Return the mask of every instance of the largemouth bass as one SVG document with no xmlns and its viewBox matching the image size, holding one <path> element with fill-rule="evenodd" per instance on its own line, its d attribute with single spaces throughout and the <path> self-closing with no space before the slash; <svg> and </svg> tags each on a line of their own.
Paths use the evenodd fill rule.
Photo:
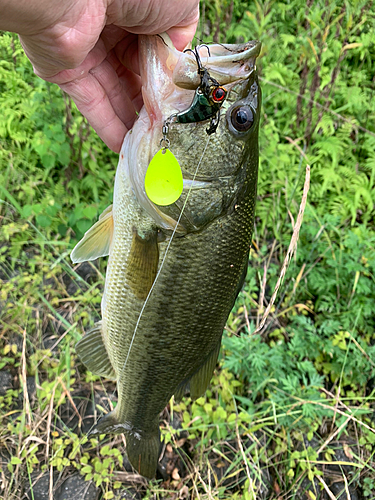
<svg viewBox="0 0 375 500">
<path fill-rule="evenodd" d="M 217 361 L 223 329 L 246 275 L 253 223 L 258 169 L 258 129 L 260 110 L 260 96 L 255 63 L 260 50 L 259 42 L 251 42 L 241 45 L 212 45 L 198 49 L 202 64 L 217 81 L 226 88 L 227 96 L 221 107 L 221 117 L 216 132 L 209 136 L 206 132 L 208 120 L 199 121 L 202 117 L 197 114 L 195 123 L 171 123 L 168 135 L 170 148 L 181 166 L 183 177 L 183 193 L 176 202 L 167 206 L 156 206 L 147 196 L 145 190 L 145 174 L 152 158 L 159 151 L 163 125 L 168 117 L 189 108 L 200 82 L 196 59 L 191 52 L 181 53 L 175 49 L 166 35 L 139 36 L 139 57 L 144 105 L 133 128 L 124 139 L 116 174 L 113 206 L 108 208 L 73 250 L 71 258 L 76 263 L 109 255 L 102 306 L 102 320 L 77 343 L 77 353 L 87 368 L 94 373 L 117 381 L 118 403 L 114 410 L 100 419 L 90 434 L 125 433 L 128 458 L 139 474 L 151 478 L 155 475 L 160 449 L 159 415 L 173 395 L 179 400 L 188 390 L 193 399 L 200 397 L 207 388 Z"/>
</svg>

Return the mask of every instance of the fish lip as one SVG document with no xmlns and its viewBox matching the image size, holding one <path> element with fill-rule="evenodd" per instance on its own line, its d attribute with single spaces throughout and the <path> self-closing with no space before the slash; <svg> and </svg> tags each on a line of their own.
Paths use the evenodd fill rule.
<svg viewBox="0 0 375 500">
<path fill-rule="evenodd" d="M 224 44 L 218 43 L 208 44 L 204 44 L 205 46 L 212 47 L 220 46 L 232 53 L 232 54 L 227 54 L 228 58 L 233 58 L 233 54 L 240 55 L 244 56 L 245 55 L 247 59 L 259 56 L 261 50 L 262 42 L 258 40 L 251 40 L 242 44 Z M 164 44 L 171 49 L 175 49 L 173 43 L 170 38 L 166 33 L 156 35 L 164 42 Z M 190 48 L 192 43 L 189 43 L 186 48 Z M 236 61 L 241 59 L 236 57 L 234 60 Z M 222 56 L 216 56 L 219 57 L 227 57 L 223 54 Z M 236 51 L 235 47 L 239 47 Z"/>
<path fill-rule="evenodd" d="M 255 58 L 259 56 L 261 50 L 262 42 L 258 40 L 247 41 L 245 44 L 220 44 L 226 49 L 232 52 L 232 54 L 228 54 L 228 58 L 230 58 L 234 62 L 240 61 L 242 59 L 246 60 L 251 58 Z M 240 50 L 231 50 L 232 47 L 240 47 Z M 233 53 L 236 55 L 233 57 Z M 226 57 L 225 55 L 220 57 Z"/>
<path fill-rule="evenodd" d="M 259 56 L 262 44 L 259 40 L 252 40 L 242 44 L 215 44 L 198 46 L 199 50 L 203 50 L 209 48 L 210 50 L 210 54 L 201 54 L 202 59 L 208 56 L 207 61 L 208 64 L 218 64 L 239 63 L 247 61 L 251 59 L 254 60 Z"/>
<path fill-rule="evenodd" d="M 232 83 L 247 79 L 256 69 L 256 59 L 259 55 L 261 50 L 261 42 L 257 40 L 253 40 L 242 44 L 220 44 L 202 45 L 197 47 L 201 60 L 203 66 L 208 70 L 211 77 L 218 81 L 222 85 L 228 85 Z M 194 90 L 199 87 L 201 80 L 197 66 L 196 58 L 190 53 L 180 55 L 175 65 L 172 78 L 174 84 L 181 89 Z"/>
<path fill-rule="evenodd" d="M 247 43 L 254 43 L 254 44 L 248 51 L 248 58 L 257 58 L 260 54 L 262 46 L 262 42 L 258 40 L 256 40 Z"/>
</svg>

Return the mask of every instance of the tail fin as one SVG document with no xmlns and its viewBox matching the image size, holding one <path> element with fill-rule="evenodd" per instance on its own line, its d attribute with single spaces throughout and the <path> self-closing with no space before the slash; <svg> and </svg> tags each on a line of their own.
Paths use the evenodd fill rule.
<svg viewBox="0 0 375 500">
<path fill-rule="evenodd" d="M 115 434 L 124 433 L 126 438 L 126 450 L 130 462 L 136 471 L 143 476 L 151 479 L 155 476 L 160 452 L 160 432 L 157 420 L 150 432 L 139 431 L 138 432 L 127 424 L 120 423 L 116 414 L 116 409 L 101 418 L 93 428 L 89 431 L 88 436 L 92 435 L 109 434 Z"/>
<path fill-rule="evenodd" d="M 158 424 L 158 422 L 152 432 L 139 434 L 136 432 L 129 431 L 125 433 L 126 441 L 126 449 L 129 460 L 132 465 L 137 471 L 141 475 L 151 479 L 155 476 L 160 452 L 160 432 Z"/>
</svg>

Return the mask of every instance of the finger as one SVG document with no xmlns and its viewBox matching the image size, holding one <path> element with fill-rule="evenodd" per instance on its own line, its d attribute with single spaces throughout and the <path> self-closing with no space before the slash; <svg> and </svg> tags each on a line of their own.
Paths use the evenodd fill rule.
<svg viewBox="0 0 375 500">
<path fill-rule="evenodd" d="M 76 80 L 81 79 L 88 74 L 91 69 L 101 64 L 105 59 L 107 55 L 107 51 L 104 43 L 102 39 L 99 39 L 94 48 L 88 53 L 86 57 L 81 64 L 77 67 L 73 69 L 68 69 L 61 71 L 53 76 L 47 77 L 39 72 L 37 74 L 41 77 L 53 83 L 57 83 L 59 85 L 66 84 Z"/>
<path fill-rule="evenodd" d="M 140 74 L 138 54 L 138 35 L 131 34 L 133 35 L 127 37 L 118 43 L 114 49 L 115 54 L 122 65 L 134 73 L 139 75 Z"/>
<path fill-rule="evenodd" d="M 198 25 L 199 17 L 199 5 L 197 5 L 195 9 L 190 16 L 176 26 L 171 28 L 167 32 L 171 39 L 174 45 L 178 50 L 182 51 L 193 38 L 195 34 Z"/>
<path fill-rule="evenodd" d="M 40 43 L 39 39 L 30 38 L 24 37 L 21 41 L 26 54 L 32 63 L 35 74 L 46 80 L 56 83 L 63 83 L 66 81 L 70 81 L 82 75 L 82 72 L 87 72 L 93 67 L 101 63 L 105 58 L 108 51 L 102 39 L 100 37 L 91 50 L 86 53 L 81 47 L 77 48 L 75 40 L 67 42 L 65 38 L 60 41 L 60 44 L 54 43 Z"/>
<path fill-rule="evenodd" d="M 136 117 L 136 111 L 132 101 L 140 92 L 141 86 L 140 77 L 131 72 L 119 64 L 120 75 L 107 59 L 102 64 L 92 70 L 91 73 L 98 81 L 104 90 L 115 112 L 128 129 L 131 128 Z"/>
<path fill-rule="evenodd" d="M 105 26 L 100 36 L 104 43 L 108 54 L 122 39 L 128 38 L 128 43 L 132 42 L 136 36 L 136 35 L 128 32 L 123 28 L 112 24 Z"/>
<path fill-rule="evenodd" d="M 134 107 L 138 113 L 143 105 L 141 89 L 142 84 L 141 79 L 138 75 L 133 72 L 129 70 L 121 63 L 113 50 L 107 55 L 107 60 L 113 68 L 118 76 L 120 82 L 123 86 L 126 94 L 132 102 Z"/>
<path fill-rule="evenodd" d="M 79 110 L 87 119 L 102 140 L 106 143 L 109 148 L 118 153 L 120 150 L 124 137 L 128 130 L 123 122 L 115 112 L 107 95 L 104 89 L 93 75 L 90 73 L 83 78 L 66 83 L 60 84 L 61 88 L 72 97 Z"/>
</svg>

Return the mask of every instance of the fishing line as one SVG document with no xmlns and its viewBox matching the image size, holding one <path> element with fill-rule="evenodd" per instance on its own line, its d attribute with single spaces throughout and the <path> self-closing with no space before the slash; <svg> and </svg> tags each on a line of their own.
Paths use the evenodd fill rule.
<svg viewBox="0 0 375 500">
<path fill-rule="evenodd" d="M 195 38 L 202 44 L 202 43 L 206 44 L 205 43 L 216 45 L 219 45 L 230 52 L 234 52 L 233 50 L 221 43 L 217 41 L 212 40 L 207 42 L 208 41 L 204 42 L 202 38 L 201 38 L 196 35 L 195 34 Z"/>
<path fill-rule="evenodd" d="M 178 226 L 180 222 L 185 208 L 195 181 L 199 168 L 204 156 L 209 143 L 210 135 L 208 135 L 206 143 L 201 156 L 198 163 L 189 189 L 186 198 L 184 202 L 179 216 L 175 227 L 173 230 L 171 237 L 166 248 L 166 250 L 159 269 L 153 283 L 142 307 L 138 318 L 130 344 L 126 359 L 124 363 L 122 371 L 119 378 L 119 382 L 121 381 L 131 350 L 139 324 L 145 308 L 148 302 L 153 290 L 162 270 L 167 256 L 173 239 L 176 233 Z"/>
</svg>

